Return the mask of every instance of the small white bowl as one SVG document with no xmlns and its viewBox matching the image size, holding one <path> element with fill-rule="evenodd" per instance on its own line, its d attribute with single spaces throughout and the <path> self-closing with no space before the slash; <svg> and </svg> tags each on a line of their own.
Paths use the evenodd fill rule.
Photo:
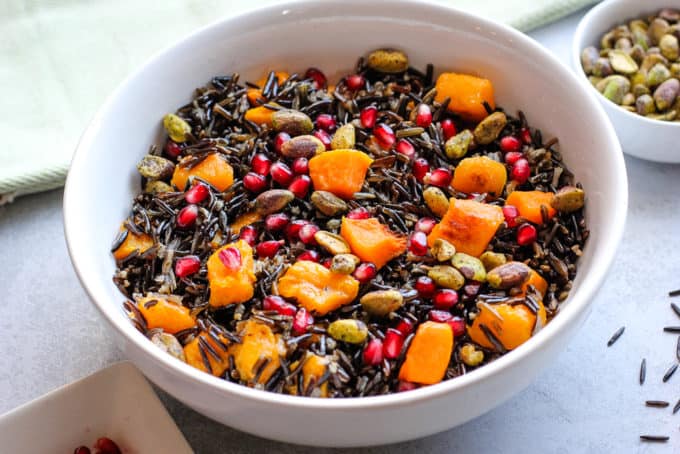
<svg viewBox="0 0 680 454">
<path fill-rule="evenodd" d="M 616 135 L 603 110 L 574 74 L 537 43 L 511 28 L 439 4 L 413 0 L 390 1 L 332 0 L 289 2 L 263 8 L 222 20 L 198 31 L 149 60 L 114 92 L 92 121 L 75 152 L 64 196 L 65 233 L 74 267 L 89 296 L 113 330 L 112 340 L 150 379 L 183 402 L 211 418 L 241 430 L 272 439 L 303 444 L 333 446 L 355 446 L 391 443 L 420 437 L 446 430 L 488 411 L 531 383 L 535 376 L 565 347 L 589 312 L 590 305 L 609 268 L 622 235 L 627 207 L 627 184 L 623 157 Z M 255 80 L 268 70 L 304 71 L 309 66 L 318 66 L 332 79 L 353 69 L 358 56 L 384 45 L 406 50 L 416 68 L 432 62 L 438 72 L 446 69 L 481 74 L 493 80 L 498 103 L 513 113 L 522 108 L 533 125 L 542 129 L 545 137 L 558 136 L 563 157 L 588 194 L 586 218 L 591 232 L 572 291 L 560 314 L 528 342 L 492 363 L 459 378 L 409 392 L 383 396 L 347 399 L 315 399 L 265 392 L 230 383 L 197 370 L 160 351 L 134 328 L 120 306 L 124 299 L 110 279 L 116 268 L 108 248 L 122 221 L 128 214 L 133 197 L 139 191 L 140 179 L 135 166 L 151 145 L 162 140 L 160 118 L 188 101 L 194 88 L 207 82 L 215 75 L 239 71 L 243 80 Z"/>
<path fill-rule="evenodd" d="M 591 9 L 581 20 L 575 33 L 572 44 L 572 65 L 582 84 L 587 86 L 589 91 L 595 95 L 603 106 L 615 128 L 624 152 L 641 159 L 667 163 L 680 163 L 680 122 L 667 122 L 650 119 L 628 111 L 608 100 L 592 86 L 581 66 L 580 55 L 584 48 L 592 45 L 598 47 L 601 36 L 615 26 L 631 19 L 642 17 L 666 7 L 680 8 L 680 0 L 606 0 Z"/>
</svg>

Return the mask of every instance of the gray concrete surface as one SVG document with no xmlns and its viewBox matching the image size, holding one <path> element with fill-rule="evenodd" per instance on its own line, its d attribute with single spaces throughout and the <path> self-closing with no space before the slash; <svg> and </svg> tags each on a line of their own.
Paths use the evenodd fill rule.
<svg viewBox="0 0 680 454">
<path fill-rule="evenodd" d="M 669 400 L 673 406 L 680 397 L 680 372 L 664 384 L 660 378 L 674 361 L 677 336 L 661 332 L 664 325 L 680 325 L 680 320 L 669 308 L 668 290 L 680 287 L 680 166 L 666 166 L 626 157 L 630 183 L 630 205 L 624 240 L 612 270 L 594 305 L 593 313 L 569 346 L 529 388 L 491 412 L 448 432 L 403 444 L 364 450 L 379 453 L 468 453 L 656 453 L 680 451 L 680 414 L 673 416 L 670 409 L 645 408 L 645 399 Z M 0 414 L 122 358 L 112 345 L 97 314 L 88 301 L 71 268 L 63 238 L 61 204 L 61 190 L 19 199 L 0 211 Z M 200 453 L 323 452 L 327 450 L 287 445 L 253 437 L 212 422 L 162 392 L 158 393 L 192 446 Z M 577 21 L 577 15 L 531 34 L 567 61 L 570 36 Z M 672 439 L 665 445 L 640 444 L 638 437 L 641 433 L 668 434 Z M 636 381 L 641 357 L 647 358 L 647 382 L 641 387 Z M 605 347 L 608 337 L 623 324 L 627 331 L 612 348 Z M 465 409 L 450 408 L 452 413 Z"/>
</svg>

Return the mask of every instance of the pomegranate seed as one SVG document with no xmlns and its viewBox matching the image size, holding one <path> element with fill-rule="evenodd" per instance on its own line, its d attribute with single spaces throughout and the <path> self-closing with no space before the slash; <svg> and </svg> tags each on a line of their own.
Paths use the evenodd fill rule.
<svg viewBox="0 0 680 454">
<path fill-rule="evenodd" d="M 519 152 L 521 148 L 522 144 L 518 138 L 514 136 L 506 136 L 500 139 L 500 148 L 504 153 L 513 152 Z"/>
<path fill-rule="evenodd" d="M 428 184 L 439 187 L 446 187 L 450 184 L 452 177 L 452 173 L 449 169 L 445 168 L 437 168 L 424 177 L 424 181 Z"/>
<path fill-rule="evenodd" d="M 447 311 L 439 310 L 431 310 L 428 315 L 429 320 L 436 322 L 442 323 L 446 323 L 454 317 Z"/>
<path fill-rule="evenodd" d="M 417 385 L 414 383 L 406 381 L 400 380 L 397 387 L 397 392 L 402 392 L 409 391 L 417 389 Z"/>
<path fill-rule="evenodd" d="M 409 251 L 415 255 L 419 256 L 423 256 L 427 254 L 428 250 L 427 241 L 427 236 L 424 232 L 416 231 L 411 234 L 409 238 L 408 245 Z"/>
<path fill-rule="evenodd" d="M 523 142 L 526 144 L 532 144 L 533 141 L 530 130 L 527 128 L 522 128 L 520 132 L 521 137 Z"/>
<path fill-rule="evenodd" d="M 422 232 L 428 235 L 437 223 L 435 219 L 428 217 L 423 217 L 418 220 L 415 225 L 414 230 Z"/>
<path fill-rule="evenodd" d="M 303 198 L 307 195 L 311 185 L 311 178 L 307 175 L 297 175 L 288 187 L 288 188 L 295 196 L 299 198 Z"/>
<path fill-rule="evenodd" d="M 403 336 L 406 336 L 413 332 L 414 326 L 412 322 L 408 319 L 404 318 L 402 318 L 399 322 L 396 328 L 396 330 L 400 332 Z"/>
<path fill-rule="evenodd" d="M 454 317 L 447 322 L 452 329 L 455 338 L 459 337 L 465 334 L 466 329 L 464 320 L 460 317 Z"/>
<path fill-rule="evenodd" d="M 377 274 L 377 267 L 373 263 L 369 262 L 363 262 L 357 266 L 352 275 L 356 279 L 361 283 L 366 283 L 373 279 Z"/>
<path fill-rule="evenodd" d="M 317 251 L 311 250 L 306 250 L 297 257 L 297 260 L 302 261 L 310 261 L 318 263 L 319 261 L 319 254 Z"/>
<path fill-rule="evenodd" d="M 170 140 L 166 143 L 165 150 L 166 153 L 169 157 L 176 158 L 181 154 L 182 150 L 181 146 L 175 142 Z"/>
<path fill-rule="evenodd" d="M 435 293 L 436 289 L 436 285 L 432 279 L 427 276 L 421 276 L 416 280 L 415 287 L 418 293 L 421 298 L 431 298 Z"/>
<path fill-rule="evenodd" d="M 307 245 L 312 245 L 317 243 L 314 239 L 314 236 L 320 229 L 316 224 L 307 223 L 299 229 L 299 233 L 298 235 L 300 239 L 303 243 Z"/>
<path fill-rule="evenodd" d="M 257 153 L 252 159 L 251 164 L 252 170 L 256 173 L 260 175 L 268 175 L 271 165 L 271 160 L 265 155 L 261 153 Z"/>
<path fill-rule="evenodd" d="M 301 228 L 305 225 L 309 224 L 309 221 L 303 220 L 295 220 L 288 224 L 286 228 L 285 234 L 289 241 L 295 241 L 299 240 L 299 233 Z"/>
<path fill-rule="evenodd" d="M 507 153 L 506 153 L 504 157 L 505 162 L 510 165 L 514 165 L 519 159 L 523 158 L 523 154 L 520 152 L 516 152 L 512 151 Z"/>
<path fill-rule="evenodd" d="M 241 228 L 239 234 L 239 238 L 249 244 L 251 247 L 255 245 L 257 237 L 257 229 L 250 225 L 248 225 Z"/>
<path fill-rule="evenodd" d="M 121 454 L 120 450 L 116 443 L 110 439 L 106 437 L 101 437 L 94 443 L 94 448 L 98 450 L 98 454 Z"/>
<path fill-rule="evenodd" d="M 282 298 L 278 296 L 272 295 L 267 295 L 263 300 L 263 309 L 269 311 L 269 310 L 274 311 L 281 315 L 288 316 L 294 316 L 297 310 L 295 306 L 287 302 Z"/>
<path fill-rule="evenodd" d="M 238 270 L 241 266 L 242 260 L 240 251 L 234 247 L 228 247 L 221 250 L 218 254 L 219 259 L 225 267 L 229 270 L 234 271 Z"/>
<path fill-rule="evenodd" d="M 359 90 L 363 88 L 365 84 L 365 80 L 363 76 L 359 74 L 355 74 L 347 77 L 345 83 L 348 89 L 355 91 Z"/>
<path fill-rule="evenodd" d="M 304 78 L 307 79 L 312 79 L 313 83 L 315 89 L 322 89 L 327 87 L 327 79 L 324 73 L 320 70 L 311 66 L 305 73 Z"/>
<path fill-rule="evenodd" d="M 513 166 L 511 173 L 514 180 L 521 184 L 525 183 L 528 179 L 530 175 L 530 168 L 529 164 L 527 160 L 522 158 L 517 160 Z"/>
<path fill-rule="evenodd" d="M 321 263 L 323 266 L 329 269 L 331 269 L 330 268 L 332 264 L 332 259 L 330 258 L 326 258 L 328 259 L 324 259 Z"/>
<path fill-rule="evenodd" d="M 396 140 L 396 136 L 393 131 L 391 127 L 384 123 L 380 123 L 374 127 L 373 132 L 379 146 L 384 149 L 390 149 L 394 144 Z"/>
<path fill-rule="evenodd" d="M 377 107 L 370 105 L 372 106 L 368 106 L 361 110 L 360 115 L 360 121 L 363 127 L 369 129 L 374 127 L 378 116 L 378 111 Z"/>
<path fill-rule="evenodd" d="M 89 448 L 85 446 L 79 446 L 81 447 L 77 447 L 74 451 L 73 454 L 91 454 L 91 452 Z"/>
<path fill-rule="evenodd" d="M 256 251 L 258 256 L 262 258 L 266 258 L 275 256 L 279 249 L 284 244 L 283 240 L 270 240 L 259 243 L 256 247 Z"/>
<path fill-rule="evenodd" d="M 197 183 L 190 188 L 185 194 L 185 199 L 188 203 L 193 204 L 197 204 L 205 200 L 209 196 L 210 192 L 209 188 L 205 184 Z"/>
<path fill-rule="evenodd" d="M 415 149 L 413 145 L 409 141 L 405 139 L 399 139 L 396 144 L 396 150 L 397 152 L 406 156 L 410 159 L 413 159 L 415 156 Z"/>
<path fill-rule="evenodd" d="M 308 174 L 309 170 L 308 159 L 303 157 L 302 157 L 295 159 L 292 165 L 292 169 L 294 173 L 299 174 Z"/>
<path fill-rule="evenodd" d="M 423 158 L 418 158 L 413 162 L 412 172 L 417 181 L 422 183 L 425 177 L 430 170 L 430 166 L 427 160 Z"/>
<path fill-rule="evenodd" d="M 306 308 L 299 308 L 295 314 L 292 326 L 292 330 L 295 335 L 300 335 L 305 333 L 308 329 L 314 322 L 313 316 L 307 312 Z"/>
<path fill-rule="evenodd" d="M 178 227 L 182 228 L 186 228 L 192 226 L 195 222 L 197 218 L 198 214 L 198 207 L 194 204 L 189 204 L 180 210 L 177 216 L 176 221 Z"/>
<path fill-rule="evenodd" d="M 332 138 L 329 133 L 323 130 L 319 129 L 320 130 L 316 130 L 311 134 L 315 137 L 321 141 L 324 145 L 326 150 L 330 150 L 331 146 Z"/>
<path fill-rule="evenodd" d="M 362 207 L 358 207 L 348 212 L 346 216 L 349 219 L 357 220 L 366 219 L 370 218 L 370 214 L 367 209 Z"/>
<path fill-rule="evenodd" d="M 287 226 L 290 221 L 289 217 L 284 213 L 275 213 L 267 216 L 264 223 L 265 227 L 268 231 L 273 232 L 279 231 L 283 229 Z"/>
<path fill-rule="evenodd" d="M 258 193 L 262 191 L 266 188 L 267 184 L 267 180 L 265 176 L 258 174 L 254 172 L 248 172 L 243 178 L 243 184 L 246 189 L 251 192 Z"/>
<path fill-rule="evenodd" d="M 178 278 L 182 278 L 193 274 L 199 271 L 201 264 L 200 259 L 196 256 L 186 256 L 176 260 L 174 270 L 175 270 L 175 274 Z"/>
<path fill-rule="evenodd" d="M 441 309 L 446 310 L 450 309 L 457 304 L 458 300 L 458 295 L 456 291 L 449 289 L 440 289 L 434 294 L 433 301 L 434 305 L 437 309 Z"/>
<path fill-rule="evenodd" d="M 529 224 L 523 224 L 518 228 L 517 235 L 517 243 L 522 246 L 526 246 L 535 242 L 537 238 L 537 230 L 533 225 Z"/>
<path fill-rule="evenodd" d="M 420 104 L 417 108 L 416 112 L 415 121 L 416 125 L 423 128 L 427 128 L 431 125 L 432 121 L 432 113 L 429 105 L 425 104 Z"/>
<path fill-rule="evenodd" d="M 386 333 L 385 338 L 383 344 L 383 352 L 384 356 L 388 359 L 394 359 L 398 357 L 401 351 L 404 342 L 404 338 L 403 334 L 399 331 L 395 329 L 389 328 Z"/>
<path fill-rule="evenodd" d="M 329 114 L 319 114 L 316 119 L 316 125 L 318 129 L 323 130 L 327 132 L 332 132 L 336 127 L 336 122 L 334 118 Z"/>
<path fill-rule="evenodd" d="M 288 133 L 284 132 L 279 132 L 275 138 L 274 143 L 274 147 L 277 152 L 277 153 L 281 153 L 281 148 L 285 142 L 286 142 L 291 139 L 291 137 Z"/>
<path fill-rule="evenodd" d="M 273 180 L 281 185 L 286 186 L 292 182 L 294 175 L 290 168 L 284 163 L 279 160 L 271 165 L 270 172 L 271 176 Z"/>
<path fill-rule="evenodd" d="M 502 209 L 503 214 L 505 218 L 506 223 L 509 228 L 514 228 L 516 225 L 516 219 L 519 215 L 519 211 L 515 206 L 511 205 L 505 205 Z"/>
<path fill-rule="evenodd" d="M 452 119 L 444 119 L 443 121 L 442 119 L 440 126 L 441 126 L 443 135 L 445 140 L 447 140 L 455 135 L 456 135 L 457 131 L 455 124 Z"/>
<path fill-rule="evenodd" d="M 383 342 L 378 338 L 374 338 L 367 343 L 364 349 L 363 354 L 363 360 L 364 364 L 371 366 L 375 366 L 380 364 L 383 359 Z"/>
</svg>

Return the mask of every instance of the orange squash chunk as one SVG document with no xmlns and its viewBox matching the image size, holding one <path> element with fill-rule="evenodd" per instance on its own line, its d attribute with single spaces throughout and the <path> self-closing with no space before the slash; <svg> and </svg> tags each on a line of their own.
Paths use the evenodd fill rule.
<svg viewBox="0 0 680 454">
<path fill-rule="evenodd" d="M 451 356 L 454 344 L 453 331 L 448 324 L 428 321 L 419 326 L 406 354 L 405 360 L 399 372 L 399 379 L 415 383 L 428 385 L 438 383 L 444 378 Z"/>
<path fill-rule="evenodd" d="M 272 126 L 272 118 L 275 111 L 266 107 L 262 106 L 257 106 L 259 107 L 254 107 L 247 110 L 244 116 L 245 120 L 251 121 L 256 124 L 261 125 L 266 125 L 271 128 Z"/>
<path fill-rule="evenodd" d="M 265 384 L 280 366 L 280 356 L 285 353 L 285 347 L 280 337 L 274 334 L 267 325 L 249 319 L 238 326 L 242 341 L 240 344 L 234 343 L 229 348 L 229 354 L 234 356 L 234 364 L 240 375 L 241 380 L 253 382 L 258 372 L 258 361 L 265 358 L 269 360 L 257 379 L 257 383 Z"/>
<path fill-rule="evenodd" d="M 441 103 L 445 98 L 449 97 L 450 101 L 448 105 L 448 110 L 458 115 L 467 120 L 478 122 L 485 118 L 488 114 L 483 104 L 486 101 L 493 110 L 495 108 L 494 95 L 494 89 L 492 83 L 487 79 L 465 74 L 449 73 L 442 73 L 437 79 L 435 88 L 437 89 L 435 100 Z"/>
<path fill-rule="evenodd" d="M 539 273 L 532 269 L 527 280 L 521 287 L 522 291 L 522 295 L 526 295 L 526 291 L 527 292 L 530 285 L 533 285 L 543 298 L 547 291 L 548 287 L 548 283 Z"/>
<path fill-rule="evenodd" d="M 181 191 L 185 190 L 189 177 L 193 176 L 198 177 L 206 181 L 218 190 L 222 192 L 229 188 L 233 183 L 233 169 L 229 163 L 216 152 L 206 157 L 201 163 L 190 169 L 185 168 L 185 164 L 189 158 L 184 158 L 176 167 L 170 183 Z"/>
<path fill-rule="evenodd" d="M 137 300 L 137 306 L 146 321 L 148 329 L 160 328 L 167 333 L 174 334 L 180 331 L 194 327 L 196 324 L 195 319 L 190 315 L 190 310 L 177 301 L 167 298 L 162 295 L 151 294 Z"/>
<path fill-rule="evenodd" d="M 322 190 L 330 192 L 343 199 L 351 199 L 355 192 L 360 191 L 365 179 L 367 170 L 373 161 L 366 153 L 351 149 L 340 149 L 320 153 L 309 160 L 309 171 L 315 190 Z"/>
<path fill-rule="evenodd" d="M 386 263 L 405 252 L 407 247 L 407 239 L 403 236 L 392 232 L 387 226 L 380 223 L 378 219 L 374 218 L 362 219 L 350 219 L 343 216 L 340 234 L 348 244 L 354 254 L 364 261 L 373 263 L 379 268 L 383 267 Z"/>
<path fill-rule="evenodd" d="M 483 253 L 499 227 L 505 221 L 501 207 L 470 200 L 451 199 L 448 210 L 439 224 L 434 227 L 428 238 L 428 243 L 431 247 L 437 238 L 445 239 L 454 245 L 457 251 L 477 257 Z"/>
<path fill-rule="evenodd" d="M 229 364 L 229 360 L 228 347 L 230 343 L 227 339 L 218 334 L 219 343 L 206 332 L 202 332 L 183 347 L 185 359 L 188 364 L 197 369 L 215 376 L 221 376 L 227 368 Z M 199 345 L 199 337 L 212 347 L 212 353 L 204 350 L 202 355 Z M 210 366 L 209 370 L 205 364 L 204 355 Z"/>
<path fill-rule="evenodd" d="M 458 165 L 455 170 L 451 185 L 456 190 L 467 194 L 474 193 L 487 193 L 492 197 L 497 197 L 501 195 L 505 186 L 507 178 L 507 172 L 505 166 L 501 163 L 484 156 L 472 157 L 463 159 Z"/>
<path fill-rule="evenodd" d="M 117 260 L 122 260 L 136 250 L 138 250 L 140 254 L 151 248 L 154 244 L 152 237 L 146 234 L 137 235 L 130 231 L 128 231 L 126 239 L 123 242 L 113 253 L 114 258 Z M 125 231 L 125 228 L 121 226 L 121 231 Z"/>
<path fill-rule="evenodd" d="M 297 300 L 298 304 L 308 310 L 320 315 L 324 315 L 352 302 L 358 296 L 359 282 L 351 276 L 332 272 L 324 266 L 314 262 L 304 260 L 295 262 L 278 281 L 278 289 L 281 296 Z"/>
<path fill-rule="evenodd" d="M 327 358 L 311 353 L 307 353 L 307 358 L 302 366 L 303 386 L 302 390 L 307 390 L 313 378 L 316 384 L 326 372 L 329 362 Z M 321 392 L 320 397 L 328 397 L 328 385 L 326 381 L 319 388 Z"/>
<path fill-rule="evenodd" d="M 210 257 L 207 262 L 207 267 L 210 290 L 210 295 L 209 304 L 213 307 L 221 307 L 236 303 L 244 302 L 250 300 L 254 293 L 254 283 L 256 279 L 254 272 L 254 265 L 252 249 L 249 244 L 242 240 L 238 240 L 237 242 L 228 244 L 215 251 Z M 241 258 L 241 264 L 239 268 L 234 270 L 227 267 L 220 258 L 220 253 L 229 248 L 234 248 L 239 251 Z"/>
<path fill-rule="evenodd" d="M 479 324 L 483 324 L 488 328 L 507 350 L 512 350 L 527 341 L 532 335 L 537 317 L 526 306 L 519 304 L 515 305 L 501 304 L 488 305 L 482 304 L 478 315 L 467 329 L 467 333 L 474 342 L 484 347 L 493 349 L 494 345 L 489 340 Z M 543 327 L 546 322 L 546 312 L 543 304 L 540 300 L 538 314 Z"/>
<path fill-rule="evenodd" d="M 261 220 L 263 216 L 254 211 L 243 214 L 238 217 L 230 226 L 232 233 L 238 234 L 242 228 L 248 225 L 252 224 Z"/>
<path fill-rule="evenodd" d="M 534 191 L 514 191 L 506 198 L 506 204 L 515 206 L 518 209 L 520 216 L 536 224 L 542 224 L 543 220 L 541 212 L 541 206 L 547 207 L 548 218 L 550 219 L 555 216 L 556 210 L 550 205 L 554 194 L 550 192 Z"/>
</svg>

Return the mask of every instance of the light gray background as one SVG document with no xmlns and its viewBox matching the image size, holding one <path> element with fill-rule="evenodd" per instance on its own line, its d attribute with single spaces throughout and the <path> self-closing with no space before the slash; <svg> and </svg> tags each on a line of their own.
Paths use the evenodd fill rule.
<svg viewBox="0 0 680 454">
<path fill-rule="evenodd" d="M 644 400 L 661 399 L 675 403 L 680 397 L 680 372 L 664 385 L 660 378 L 675 359 L 676 336 L 661 332 L 663 326 L 680 323 L 669 307 L 668 290 L 680 287 L 680 166 L 661 165 L 626 157 L 629 178 L 630 204 L 624 240 L 590 317 L 568 347 L 528 389 L 494 410 L 458 428 L 425 439 L 369 450 L 373 452 L 545 453 L 680 452 L 680 413 L 674 417 L 669 409 L 645 408 Z M 68 258 L 62 231 L 61 190 L 20 199 L 0 211 L 0 413 L 123 358 L 108 339 L 103 324 L 78 283 Z M 160 391 L 161 398 L 197 453 L 310 452 L 318 453 L 326 450 L 287 445 L 256 438 L 213 423 Z M 568 63 L 571 36 L 583 12 L 530 34 Z M 640 433 L 669 434 L 672 440 L 664 445 L 641 444 L 638 440 Z M 641 357 L 647 357 L 647 383 L 641 388 L 636 380 Z M 606 348 L 606 340 L 621 325 L 627 326 L 624 334 L 615 346 Z M 380 431 L 380 422 L 376 420 L 375 430 Z M 451 413 L 465 410 L 451 407 Z"/>
</svg>

